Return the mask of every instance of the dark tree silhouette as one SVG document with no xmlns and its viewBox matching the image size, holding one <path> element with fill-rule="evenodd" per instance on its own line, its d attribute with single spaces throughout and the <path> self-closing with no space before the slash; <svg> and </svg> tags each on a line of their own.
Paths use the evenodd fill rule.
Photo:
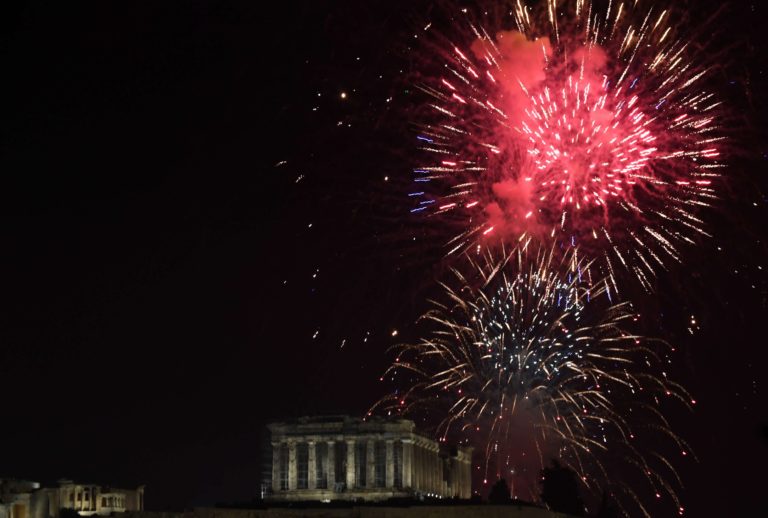
<svg viewBox="0 0 768 518">
<path fill-rule="evenodd" d="M 510 502 L 511 496 L 510 490 L 508 484 L 504 478 L 500 478 L 492 487 L 488 497 L 489 502 L 493 504 L 505 504 Z"/>
<path fill-rule="evenodd" d="M 584 504 L 579 492 L 578 483 L 578 476 L 573 470 L 561 465 L 557 460 L 553 459 L 551 467 L 546 467 L 542 472 L 542 492 L 541 497 L 543 502 L 553 511 L 579 516 L 584 515 Z"/>
</svg>

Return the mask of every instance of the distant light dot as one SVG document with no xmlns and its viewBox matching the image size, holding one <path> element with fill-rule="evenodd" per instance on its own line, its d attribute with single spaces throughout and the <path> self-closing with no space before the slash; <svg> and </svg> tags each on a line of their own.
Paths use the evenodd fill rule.
<svg viewBox="0 0 768 518">
<path fill-rule="evenodd" d="M 340 96 L 342 100 L 347 98 L 347 96 L 346 92 L 341 92 Z"/>
</svg>

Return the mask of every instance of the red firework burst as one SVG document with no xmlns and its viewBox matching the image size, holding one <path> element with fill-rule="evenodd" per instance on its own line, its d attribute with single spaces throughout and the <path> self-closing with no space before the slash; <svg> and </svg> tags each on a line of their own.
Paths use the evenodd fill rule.
<svg viewBox="0 0 768 518">
<path fill-rule="evenodd" d="M 497 30 L 492 37 L 480 23 L 458 22 L 471 33 L 464 46 L 444 38 L 437 50 L 444 66 L 418 86 L 430 96 L 427 124 L 420 124 L 419 141 L 428 158 L 414 171 L 418 189 L 410 194 L 419 201 L 412 211 L 441 215 L 443 221 L 461 225 L 449 245 L 451 253 L 475 245 L 519 241 L 527 236 L 559 239 L 599 260 L 600 267 L 617 291 L 614 265 L 620 264 L 650 290 L 656 269 L 670 259 L 680 261 L 680 246 L 707 234 L 698 213 L 714 199 L 722 136 L 718 134 L 719 100 L 704 88 L 708 68 L 697 63 L 688 41 L 675 33 L 676 21 L 670 11 L 611 2 L 599 13 L 588 0 L 558 7 L 550 0 L 545 12 L 537 13 L 517 2 L 504 20 L 483 24 L 514 22 L 515 30 Z"/>
</svg>

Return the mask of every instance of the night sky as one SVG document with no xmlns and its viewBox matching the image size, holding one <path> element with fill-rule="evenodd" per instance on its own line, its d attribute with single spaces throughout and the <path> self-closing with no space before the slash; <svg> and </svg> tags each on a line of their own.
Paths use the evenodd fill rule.
<svg viewBox="0 0 768 518">
<path fill-rule="evenodd" d="M 378 379 L 390 360 L 386 348 L 415 332 L 414 322 L 444 269 L 442 245 L 403 200 L 411 169 L 414 134 L 407 117 L 417 99 L 408 78 L 414 66 L 413 34 L 435 9 L 427 1 L 287 1 L 262 7 L 260 1 L 27 2 L 0 16 L 3 99 L 0 115 L 0 276 L 0 475 L 51 482 L 60 477 L 124 486 L 147 484 L 148 509 L 177 509 L 223 501 L 245 501 L 259 495 L 261 428 L 269 419 L 321 413 L 361 414 L 386 391 Z M 767 269 L 768 115 L 765 31 L 768 9 L 758 2 L 729 2 L 695 2 L 698 19 L 720 10 L 712 36 L 727 58 L 709 83 L 719 89 L 731 113 L 730 187 L 708 221 L 715 238 L 687 252 L 685 265 L 661 275 L 658 295 L 635 300 L 647 316 L 649 329 L 677 344 L 680 357 L 673 373 L 697 398 L 696 412 L 672 417 L 675 430 L 690 442 L 700 461 L 680 461 L 686 516 L 731 515 L 764 508 L 768 478 Z M 687 331 L 692 314 L 701 328 Z"/>
</svg>

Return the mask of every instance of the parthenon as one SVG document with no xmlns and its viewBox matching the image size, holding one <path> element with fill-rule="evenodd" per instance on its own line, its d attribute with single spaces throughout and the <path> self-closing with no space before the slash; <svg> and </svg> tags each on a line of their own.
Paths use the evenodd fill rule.
<svg viewBox="0 0 768 518">
<path fill-rule="evenodd" d="M 471 461 L 472 449 L 468 447 L 449 448 L 415 432 L 415 424 L 411 420 L 374 418 L 365 420 L 343 416 L 307 417 L 288 422 L 277 422 L 267 425 L 271 435 L 270 452 L 265 452 L 271 460 L 271 480 L 266 481 L 266 498 L 273 500 L 382 500 L 395 497 L 427 496 L 469 498 L 471 494 Z"/>
</svg>

